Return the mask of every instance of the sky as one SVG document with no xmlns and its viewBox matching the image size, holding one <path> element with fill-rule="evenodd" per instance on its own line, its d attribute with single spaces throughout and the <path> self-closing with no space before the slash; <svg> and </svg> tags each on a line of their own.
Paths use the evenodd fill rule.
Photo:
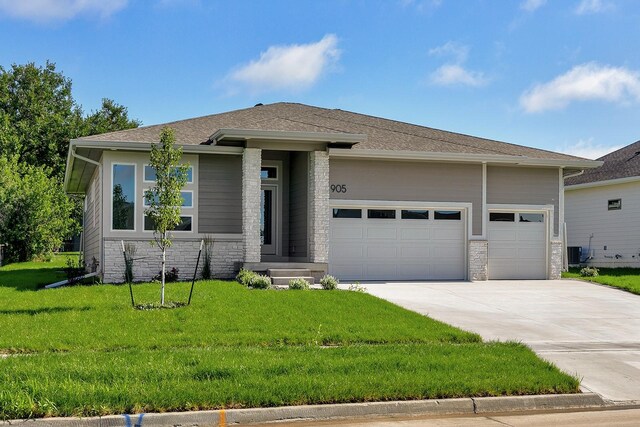
<svg viewBox="0 0 640 427">
<path fill-rule="evenodd" d="M 0 65 L 55 62 L 57 69 L 73 81 L 73 96 L 87 113 L 98 108 L 104 96 L 128 107 L 129 115 L 149 125 L 283 101 L 347 110 L 457 132 L 591 158 L 595 158 L 640 139 L 640 2 L 633 0 L 352 0 L 231 1 L 179 0 L 0 0 Z"/>
</svg>

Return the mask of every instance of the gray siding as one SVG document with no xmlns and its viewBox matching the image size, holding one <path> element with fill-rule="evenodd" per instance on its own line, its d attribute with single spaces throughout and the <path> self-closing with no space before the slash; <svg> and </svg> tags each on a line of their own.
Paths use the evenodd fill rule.
<svg viewBox="0 0 640 427">
<path fill-rule="evenodd" d="M 242 178 L 242 160 L 240 156 L 224 155 L 201 155 L 199 159 L 199 168 L 198 191 L 199 197 L 198 214 L 199 220 L 198 233 L 242 233 L 242 188 L 241 184 Z"/>
<path fill-rule="evenodd" d="M 330 199 L 359 200 L 420 201 L 431 202 L 465 202 L 473 204 L 472 216 L 473 234 L 481 234 L 482 224 L 482 165 L 448 164 L 424 162 L 407 162 L 374 160 L 330 159 L 330 185 L 346 185 L 346 193 L 330 193 Z"/>
<path fill-rule="evenodd" d="M 94 174 L 89 182 L 87 190 L 85 195 L 86 201 L 84 216 L 83 236 L 84 242 L 84 261 L 88 268 L 93 264 L 93 257 L 99 264 L 101 261 L 101 251 L 102 247 L 101 224 L 103 211 L 102 208 L 102 185 L 100 172 L 100 168 L 95 168 Z M 98 272 L 102 269 L 98 264 Z"/>
<path fill-rule="evenodd" d="M 487 169 L 487 204 L 517 204 L 540 205 L 554 205 L 554 234 L 558 235 L 559 207 L 559 169 L 547 168 L 535 168 L 490 166 Z"/>
<path fill-rule="evenodd" d="M 304 152 L 291 152 L 290 171 L 290 217 L 289 228 L 290 232 L 289 243 L 289 257 L 307 257 L 307 240 L 308 190 L 308 153 Z"/>
</svg>

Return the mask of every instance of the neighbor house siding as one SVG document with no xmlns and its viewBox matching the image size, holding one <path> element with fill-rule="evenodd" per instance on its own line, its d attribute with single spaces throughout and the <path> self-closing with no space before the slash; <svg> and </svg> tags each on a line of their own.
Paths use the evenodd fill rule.
<svg viewBox="0 0 640 427">
<path fill-rule="evenodd" d="M 86 192 L 85 197 L 86 202 L 85 207 L 83 231 L 84 247 L 84 261 L 89 270 L 94 263 L 101 263 L 102 238 L 101 231 L 102 205 L 102 192 L 101 168 L 96 168 L 94 174 L 89 182 Z M 100 265 L 98 265 L 96 270 L 100 271 Z"/>
<path fill-rule="evenodd" d="M 554 235 L 558 235 L 559 207 L 559 173 L 557 168 L 537 168 L 515 167 L 487 166 L 487 204 L 554 205 Z"/>
<path fill-rule="evenodd" d="M 242 233 L 242 160 L 241 156 L 219 155 L 200 155 L 199 163 L 200 167 L 199 186 L 199 233 L 209 233 L 238 234 Z"/>
<path fill-rule="evenodd" d="M 290 193 L 290 223 L 289 256 L 294 257 L 307 257 L 308 253 L 307 251 L 308 209 L 308 168 L 309 156 L 307 152 L 295 152 L 291 154 L 290 168 L 291 166 Z"/>
<path fill-rule="evenodd" d="M 450 164 L 423 162 L 406 162 L 374 160 L 330 159 L 330 185 L 345 185 L 346 193 L 330 192 L 330 199 L 359 200 L 418 201 L 431 202 L 463 202 L 472 203 L 472 226 L 473 234 L 478 235 L 482 233 L 482 165 Z"/>
<path fill-rule="evenodd" d="M 588 257 L 589 237 L 593 234 L 590 248 L 595 256 L 589 263 L 598 266 L 624 267 L 622 266 L 640 267 L 640 231 L 638 215 L 640 211 L 640 182 L 630 183 L 572 190 L 568 186 L 565 192 L 565 220 L 567 224 L 567 234 L 568 246 L 579 246 L 583 248 L 583 258 Z M 608 200 L 622 199 L 622 210 L 608 210 Z M 615 255 L 622 255 L 616 260 Z"/>
</svg>

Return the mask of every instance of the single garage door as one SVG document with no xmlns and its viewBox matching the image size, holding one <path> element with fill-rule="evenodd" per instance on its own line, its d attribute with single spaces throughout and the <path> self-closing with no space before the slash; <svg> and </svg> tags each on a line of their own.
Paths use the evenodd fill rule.
<svg viewBox="0 0 640 427">
<path fill-rule="evenodd" d="M 464 212 L 459 210 L 411 209 L 386 209 L 362 207 L 333 209 L 330 230 L 329 270 L 331 274 L 342 280 L 460 280 L 465 278 L 465 229 Z"/>
<path fill-rule="evenodd" d="M 546 215 L 542 213 L 512 212 L 489 212 L 488 239 L 488 273 L 490 279 L 547 279 L 547 274 L 546 258 L 547 234 Z"/>
</svg>

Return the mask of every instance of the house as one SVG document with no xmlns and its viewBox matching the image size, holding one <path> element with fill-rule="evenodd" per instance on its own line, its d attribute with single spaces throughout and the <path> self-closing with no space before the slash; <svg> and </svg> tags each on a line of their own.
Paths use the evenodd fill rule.
<svg viewBox="0 0 640 427">
<path fill-rule="evenodd" d="M 178 267 L 183 278 L 193 274 L 200 241 L 207 234 L 214 238 L 213 270 L 217 277 L 232 277 L 240 266 L 255 270 L 279 267 L 308 268 L 316 277 L 328 271 L 342 280 L 462 280 L 558 278 L 561 272 L 564 177 L 600 163 L 572 156 L 344 111 L 290 103 L 278 103 L 168 123 L 71 140 L 65 182 L 66 192 L 85 194 L 84 243 L 85 260 L 102 274 L 105 282 L 122 282 L 124 267 L 121 243 L 133 243 L 137 250 L 134 272 L 136 279 L 149 279 L 159 271 L 159 251 L 148 243 L 153 236 L 144 214 L 143 191 L 153 185 L 154 174 L 148 163 L 151 144 L 157 143 L 162 126 L 171 126 L 184 152 L 182 160 L 190 165 L 189 179 L 183 191 L 182 222 L 174 233 L 174 244 L 168 255 L 168 267 Z"/>
<path fill-rule="evenodd" d="M 597 159 L 604 162 L 600 168 L 586 170 L 580 175 L 566 179 L 565 196 L 568 246 L 582 247 L 581 262 L 598 267 L 640 267 L 640 228 L 638 224 L 638 215 L 640 211 L 640 141 L 639 141 Z"/>
</svg>

